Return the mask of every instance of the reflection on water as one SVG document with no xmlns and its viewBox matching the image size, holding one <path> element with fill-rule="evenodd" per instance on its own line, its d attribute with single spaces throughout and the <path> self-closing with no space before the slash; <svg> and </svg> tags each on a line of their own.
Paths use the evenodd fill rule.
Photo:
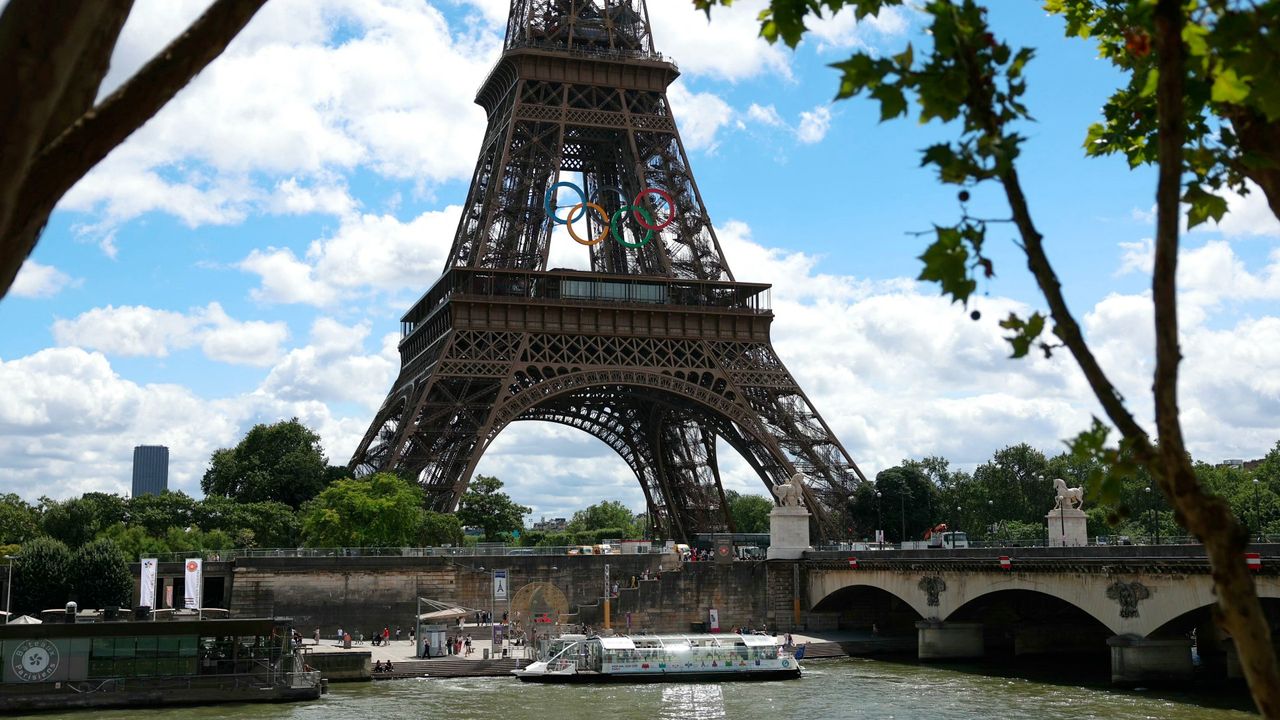
<svg viewBox="0 0 1280 720">
<path fill-rule="evenodd" d="M 720 720 L 726 717 L 724 694 L 724 684 L 704 683 L 662 685 L 662 704 L 660 717 L 664 720 Z"/>
<path fill-rule="evenodd" d="M 1205 699 L 1184 695 L 1116 691 L 1087 680 L 1078 683 L 1046 675 L 1043 681 L 994 674 L 998 668 L 956 666 L 952 668 L 871 660 L 857 659 L 808 663 L 802 680 L 750 683 L 562 685 L 525 685 L 512 678 L 428 679 L 333 685 L 330 693 L 312 704 L 252 705 L 75 713 L 33 716 L 46 720 L 59 717 L 86 720 L 417 720 L 428 717 L 467 720 L 788 720 L 792 718 L 971 720 L 993 718 L 1070 718 L 1074 720 L 1241 720 L 1252 717 L 1244 691 L 1213 698 L 1211 704 L 1227 707 L 1207 707 Z"/>
</svg>

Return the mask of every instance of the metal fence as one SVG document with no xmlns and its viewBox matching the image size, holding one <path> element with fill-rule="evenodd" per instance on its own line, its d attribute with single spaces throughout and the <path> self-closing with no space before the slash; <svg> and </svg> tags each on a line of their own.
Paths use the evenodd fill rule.
<svg viewBox="0 0 1280 720">
<path fill-rule="evenodd" d="M 613 556 L 643 554 L 661 554 L 663 547 L 637 544 L 615 545 L 609 553 L 587 552 L 588 546 L 539 546 L 529 547 L 482 544 L 474 546 L 444 547 L 355 547 L 333 548 L 251 548 L 220 550 L 197 550 L 155 554 L 160 562 L 181 562 L 191 558 L 201 558 L 207 561 L 230 561 L 239 558 L 323 558 L 346 557 L 486 557 L 602 555 Z"/>
</svg>

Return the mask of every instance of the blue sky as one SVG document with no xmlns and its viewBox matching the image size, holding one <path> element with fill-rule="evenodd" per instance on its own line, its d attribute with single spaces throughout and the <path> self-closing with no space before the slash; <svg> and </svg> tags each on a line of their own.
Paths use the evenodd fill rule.
<svg viewBox="0 0 1280 720">
<path fill-rule="evenodd" d="M 0 491 L 59 497 L 90 490 L 127 491 L 133 444 L 169 444 L 173 487 L 195 494 L 211 450 L 233 444 L 250 425 L 296 415 L 318 430 L 333 461 L 345 462 L 394 377 L 398 316 L 438 276 L 484 129 L 484 113 L 470 101 L 497 56 L 506 6 L 498 0 L 429 3 L 407 0 L 272 0 L 226 54 L 65 198 L 0 314 Z M 774 282 L 775 345 L 863 470 L 873 473 L 908 457 L 940 454 L 968 467 L 1008 444 L 1025 441 L 1053 453 L 1096 409 L 1069 359 L 1009 361 L 995 321 L 1013 308 L 1025 312 L 1042 306 L 1008 229 L 990 234 L 998 276 L 974 302 L 985 314 L 978 324 L 913 280 L 925 240 L 907 233 L 955 220 L 955 192 L 918 166 L 918 149 L 949 137 L 949 128 L 906 120 L 879 124 L 877 105 L 860 100 L 831 103 L 838 75 L 826 66 L 860 46 L 888 53 L 922 39 L 919 19 L 909 9 L 859 24 L 841 16 L 820 24 L 795 53 L 756 38 L 757 0 L 715 12 L 710 26 L 683 0 L 651 2 L 655 42 L 683 71 L 670 95 L 701 192 L 738 279 Z M 1060 22 L 1031 3 L 993 3 L 992 22 L 1013 43 L 1036 47 L 1026 102 L 1038 121 L 1027 125 L 1020 173 L 1073 308 L 1140 417 L 1147 418 L 1150 364 L 1148 272 L 1154 173 L 1080 152 L 1085 129 L 1120 78 L 1087 42 L 1063 39 Z M 1184 406 L 1190 447 L 1204 460 L 1262 456 L 1280 437 L 1280 361 L 1260 350 L 1280 341 L 1280 227 L 1257 195 L 1234 198 L 1225 224 L 1188 235 L 1184 265 Z M 643 504 L 634 476 L 599 441 L 565 428 L 523 423 L 505 430 L 479 469 L 506 480 L 516 498 L 551 517 L 604 498 Z M 119 83 L 202 9 L 203 1 L 139 0 L 122 37 L 107 84 Z M 740 490 L 762 489 L 744 463 L 729 456 L 725 482 Z M 975 192 L 975 215 L 1008 215 L 997 187 Z M 580 248 L 558 237 L 552 265 L 585 265 Z"/>
</svg>

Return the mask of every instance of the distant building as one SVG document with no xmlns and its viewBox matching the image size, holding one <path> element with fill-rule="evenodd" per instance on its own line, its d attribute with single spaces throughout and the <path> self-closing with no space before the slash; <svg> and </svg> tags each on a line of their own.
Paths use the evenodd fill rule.
<svg viewBox="0 0 1280 720">
<path fill-rule="evenodd" d="M 148 494 L 159 494 L 167 490 L 169 457 L 169 449 L 164 446 L 136 446 L 134 450 L 132 484 L 132 496 L 136 498 Z"/>
<path fill-rule="evenodd" d="M 532 527 L 533 530 L 551 533 L 552 532 L 563 532 L 566 530 L 568 521 L 564 518 L 555 518 L 551 520 L 542 517 L 539 522 L 535 522 Z"/>
</svg>

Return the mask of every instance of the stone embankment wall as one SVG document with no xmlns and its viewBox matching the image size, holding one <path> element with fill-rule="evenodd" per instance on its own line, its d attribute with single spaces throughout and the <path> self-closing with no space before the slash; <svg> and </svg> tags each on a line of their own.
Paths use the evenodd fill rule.
<svg viewBox="0 0 1280 720">
<path fill-rule="evenodd" d="M 669 557 L 654 555 L 615 555 L 611 556 L 533 556 L 430 558 L 394 557 L 340 558 L 240 558 L 234 564 L 230 606 L 233 616 L 276 616 L 293 618 L 298 629 L 309 638 L 317 626 L 324 637 L 332 637 L 338 628 L 370 636 L 375 629 L 402 627 L 404 638 L 412 625 L 418 597 L 480 609 L 490 608 L 491 572 L 495 567 L 508 569 L 511 595 L 530 583 L 553 584 L 566 598 L 569 620 L 602 628 L 605 566 L 623 588 L 611 605 L 615 628 L 625 628 L 625 613 L 632 612 L 632 628 L 657 632 L 688 631 L 692 622 L 706 621 L 709 608 L 718 609 L 722 628 L 765 621 L 770 612 L 766 590 L 770 568 L 764 563 L 672 563 Z M 646 570 L 660 578 L 629 587 L 632 576 L 639 578 Z M 506 605 L 500 601 L 493 608 L 499 618 Z M 791 582 L 790 564 L 780 569 Z"/>
</svg>

